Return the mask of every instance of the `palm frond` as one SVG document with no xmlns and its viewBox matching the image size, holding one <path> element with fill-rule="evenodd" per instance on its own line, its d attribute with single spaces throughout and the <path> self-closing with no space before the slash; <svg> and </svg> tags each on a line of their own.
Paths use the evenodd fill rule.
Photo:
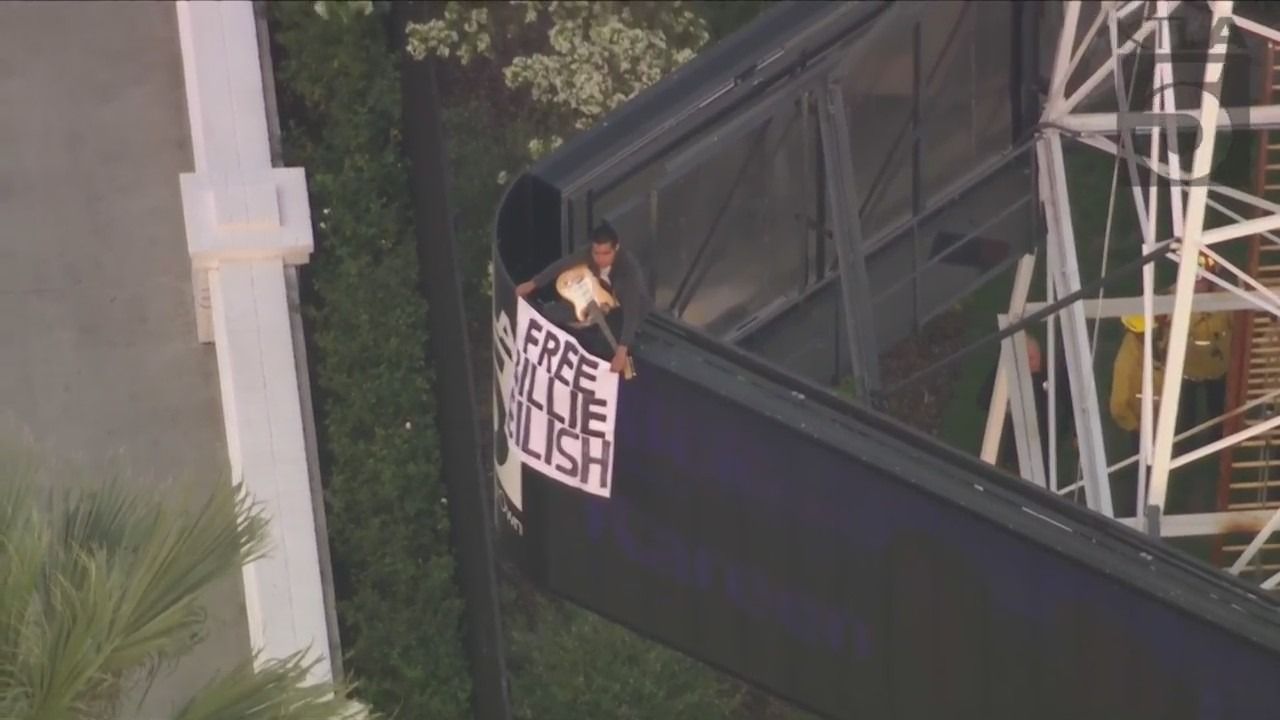
<svg viewBox="0 0 1280 720">
<path fill-rule="evenodd" d="M 102 662 L 109 650 L 103 630 L 110 622 L 112 596 L 119 592 L 119 576 L 112 574 L 105 553 L 75 552 L 71 561 L 78 566 L 74 582 L 59 576 L 48 578 L 43 589 L 45 609 L 30 613 L 19 648 L 15 673 L 20 685 L 29 696 L 31 720 L 61 720 L 78 717 L 89 717 L 109 693 L 111 679 L 102 670 Z"/>
<path fill-rule="evenodd" d="M 255 672 L 253 659 L 243 662 L 205 687 L 180 710 L 173 720 L 221 720 L 225 718 L 236 718 L 240 720 L 377 720 L 377 716 L 356 700 L 348 698 L 349 688 L 335 688 L 328 684 L 307 684 L 307 676 L 318 660 L 305 661 L 305 654 L 300 652 L 282 660 L 269 661 Z"/>
<path fill-rule="evenodd" d="M 130 491 L 118 477 L 57 497 L 41 492 L 36 474 L 11 462 L 0 452 L 0 716 L 38 720 L 98 720 L 117 716 L 125 686 L 140 677 L 154 677 L 161 666 L 189 652 L 202 639 L 206 619 L 201 596 L 211 585 L 267 553 L 267 518 L 252 502 L 243 484 L 216 482 L 210 495 L 190 512 L 177 512 L 175 499 Z M 290 720 L 352 720 L 369 717 L 363 706 L 329 684 L 308 685 L 308 674 L 315 665 L 300 654 L 282 661 L 265 663 L 255 672 L 252 660 L 212 682 L 185 706 L 179 716 L 184 720 L 209 720 L 227 718 Z"/>
<path fill-rule="evenodd" d="M 32 520 L 31 513 L 36 506 L 35 497 L 34 467 L 24 454 L 8 452 L 0 452 L 0 477 L 6 480 L 0 484 L 0 538 L 9 538 L 27 527 Z"/>
<path fill-rule="evenodd" d="M 61 506 L 57 509 L 62 528 L 64 546 L 70 548 L 101 548 L 112 554 L 115 562 L 127 561 L 132 550 L 142 544 L 154 531 L 155 526 L 160 520 L 162 508 L 158 502 L 139 503 L 138 493 L 126 489 L 118 476 L 111 476 L 100 486 L 66 491 Z"/>
<path fill-rule="evenodd" d="M 148 530 L 146 537 L 141 536 L 128 566 L 129 582 L 116 611 L 116 641 L 107 663 L 111 671 L 140 666 L 154 670 L 157 664 L 184 654 L 199 640 L 205 617 L 200 602 L 200 594 L 264 550 L 266 539 L 266 518 L 252 506 L 244 489 L 219 482 L 204 504 L 190 517 L 162 511 L 141 520 L 140 525 Z"/>
<path fill-rule="evenodd" d="M 125 682 L 140 675 L 154 675 L 161 666 L 189 652 L 202 638 L 206 615 L 200 601 L 205 590 L 266 550 L 266 518 L 252 504 L 243 488 L 220 481 L 198 509 L 184 514 L 170 508 L 171 501 L 129 490 L 117 478 L 43 502 L 31 472 L 16 473 L 6 461 L 0 469 L 0 642 L 0 717 L 67 718 L 108 716 L 120 698 Z"/>
<path fill-rule="evenodd" d="M 3 510 L 7 517 L 0 536 L 0 717 L 27 717 L 30 713 L 32 700 L 31 693 L 21 678 L 21 664 L 26 654 L 24 649 L 36 644 L 31 619 L 40 612 L 39 592 L 44 568 L 43 561 L 46 545 L 45 528 L 38 522 L 30 496 L 20 501 L 17 493 L 5 491 L 0 493 Z"/>
</svg>

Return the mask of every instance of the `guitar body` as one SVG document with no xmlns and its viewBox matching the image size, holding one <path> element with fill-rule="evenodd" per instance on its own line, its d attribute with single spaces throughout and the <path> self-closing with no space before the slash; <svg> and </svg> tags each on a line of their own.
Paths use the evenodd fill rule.
<svg viewBox="0 0 1280 720">
<path fill-rule="evenodd" d="M 572 306 L 580 327 L 590 323 L 596 324 L 601 330 L 612 347 L 616 349 L 618 344 L 605 319 L 605 314 L 619 306 L 616 298 L 603 287 L 587 265 L 583 264 L 568 268 L 557 277 L 556 289 L 560 296 Z M 629 355 L 623 375 L 626 380 L 635 377 L 634 361 Z"/>
</svg>

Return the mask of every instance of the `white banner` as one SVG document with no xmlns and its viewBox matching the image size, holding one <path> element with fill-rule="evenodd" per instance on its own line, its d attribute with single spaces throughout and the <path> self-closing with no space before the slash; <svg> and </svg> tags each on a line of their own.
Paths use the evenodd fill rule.
<svg viewBox="0 0 1280 720">
<path fill-rule="evenodd" d="M 573 337 L 541 316 L 528 302 L 518 298 L 515 334 L 506 348 L 509 328 L 495 328 L 504 362 L 497 379 L 506 409 L 503 431 L 509 448 L 516 451 L 523 463 L 557 481 L 600 497 L 611 496 L 615 421 L 619 376 L 610 369 L 608 363 L 584 350 Z M 506 322 L 505 314 L 498 320 L 500 326 Z"/>
</svg>

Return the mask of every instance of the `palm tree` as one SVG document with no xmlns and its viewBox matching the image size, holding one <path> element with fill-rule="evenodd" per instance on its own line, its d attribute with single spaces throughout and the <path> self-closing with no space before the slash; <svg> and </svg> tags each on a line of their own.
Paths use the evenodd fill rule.
<svg viewBox="0 0 1280 720">
<path fill-rule="evenodd" d="M 147 688 L 162 668 L 192 650 L 201 638 L 205 615 L 199 599 L 204 589 L 266 552 L 266 519 L 241 489 L 221 481 L 206 502 L 193 512 L 177 512 L 153 496 L 132 493 L 114 479 L 92 489 L 55 494 L 38 490 L 33 474 L 0 467 L 0 718 L 43 720 L 120 719 L 124 695 L 136 688 Z M 311 664 L 301 654 L 254 669 L 253 657 L 212 681 L 173 714 L 173 720 L 326 720 L 370 717 L 360 703 L 347 698 L 346 689 L 304 683 Z"/>
</svg>

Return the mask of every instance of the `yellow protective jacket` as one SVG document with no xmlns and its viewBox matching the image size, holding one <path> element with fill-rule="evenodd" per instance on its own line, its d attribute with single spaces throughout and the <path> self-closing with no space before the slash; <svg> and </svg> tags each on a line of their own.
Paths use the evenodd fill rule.
<svg viewBox="0 0 1280 720">
<path fill-rule="evenodd" d="M 1231 351 L 1232 314 L 1223 312 L 1217 313 L 1196 313 L 1192 314 L 1183 375 L 1187 380 L 1200 381 L 1222 378 L 1226 375 Z"/>
<path fill-rule="evenodd" d="M 1141 419 L 1142 369 L 1143 363 L 1143 336 L 1130 332 L 1126 332 L 1114 362 L 1110 403 L 1110 411 L 1115 422 L 1126 431 L 1135 431 L 1139 430 Z M 1163 379 L 1163 369 L 1157 365 L 1154 373 L 1152 391 L 1154 412 L 1158 405 Z"/>
</svg>

